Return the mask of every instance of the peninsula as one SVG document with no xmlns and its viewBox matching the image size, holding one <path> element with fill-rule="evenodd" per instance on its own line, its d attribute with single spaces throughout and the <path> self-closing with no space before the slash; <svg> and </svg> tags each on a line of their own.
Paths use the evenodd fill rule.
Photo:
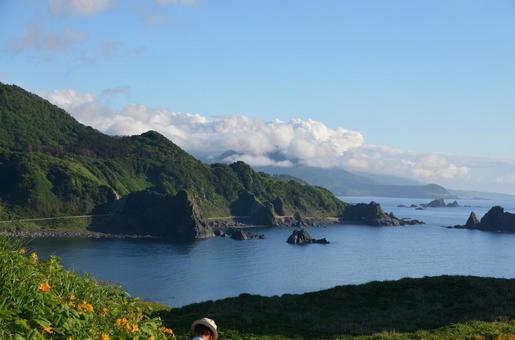
<svg viewBox="0 0 515 340">
<path fill-rule="evenodd" d="M 147 235 L 175 240 L 188 240 L 214 236 L 214 228 L 235 225 L 281 225 L 322 224 L 346 222 L 376 225 L 404 225 L 408 222 L 386 214 L 379 205 L 352 205 L 345 203 L 323 188 L 254 171 L 249 165 L 239 161 L 229 165 L 203 163 L 154 130 L 134 136 L 109 136 L 80 123 L 65 111 L 43 99 L 16 86 L 0 84 L 0 221 L 15 221 L 1 225 L 4 230 L 9 226 L 11 231 L 25 230 L 26 223 L 15 223 L 21 219 L 32 219 L 31 228 L 38 229 L 37 219 L 54 221 L 55 217 L 88 216 L 82 223 L 88 231 L 128 235 Z M 75 219 L 61 220 L 60 226 L 73 224 Z"/>
</svg>

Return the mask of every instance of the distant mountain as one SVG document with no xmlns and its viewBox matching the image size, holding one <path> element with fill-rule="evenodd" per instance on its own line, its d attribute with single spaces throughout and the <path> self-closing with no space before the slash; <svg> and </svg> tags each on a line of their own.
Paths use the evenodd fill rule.
<svg viewBox="0 0 515 340">
<path fill-rule="evenodd" d="M 398 176 L 381 174 L 375 174 L 363 172 L 352 172 L 355 174 L 368 178 L 374 182 L 378 184 L 395 185 L 400 185 L 419 186 L 424 184 L 418 181 Z"/>
<path fill-rule="evenodd" d="M 299 160 L 295 159 L 289 159 L 280 153 L 276 152 L 265 155 L 269 158 L 277 162 L 283 162 L 287 161 L 294 165 L 289 167 L 285 166 L 259 166 L 255 167 L 256 170 L 271 174 L 275 176 L 282 175 L 291 176 L 296 179 L 301 180 L 310 184 L 324 187 L 328 189 L 338 196 L 361 196 L 384 197 L 415 198 L 428 198 L 432 199 L 441 198 L 456 198 L 456 196 L 440 185 L 434 184 L 422 184 L 416 181 L 398 176 L 360 172 L 350 172 L 343 169 L 311 167 L 299 164 Z M 234 150 L 229 150 L 217 156 L 204 159 L 208 162 L 225 162 L 236 159 L 242 155 Z"/>
<path fill-rule="evenodd" d="M 313 185 L 321 186 L 327 188 L 336 195 L 341 196 L 367 196 L 384 197 L 417 198 L 455 198 L 455 196 L 443 187 L 435 184 L 422 185 L 418 184 L 407 185 L 389 184 L 383 183 L 391 180 L 395 183 L 403 182 L 403 179 L 397 177 L 365 174 L 355 174 L 342 169 L 327 169 L 297 165 L 292 167 L 256 167 L 257 170 L 276 175 L 279 174 L 286 174 L 303 180 Z M 409 183 L 409 179 L 404 182 Z"/>
<path fill-rule="evenodd" d="M 511 201 L 515 200 L 515 195 L 491 192 L 487 192 L 467 190 L 459 190 L 449 189 L 450 192 L 455 195 L 462 199 L 467 199 L 498 200 L 511 200 Z"/>
</svg>

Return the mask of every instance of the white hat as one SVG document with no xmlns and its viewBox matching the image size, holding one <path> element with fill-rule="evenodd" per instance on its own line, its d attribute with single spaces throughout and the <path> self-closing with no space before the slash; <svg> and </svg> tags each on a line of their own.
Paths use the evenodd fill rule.
<svg viewBox="0 0 515 340">
<path fill-rule="evenodd" d="M 211 330 L 211 331 L 214 335 L 214 340 L 217 340 L 218 336 L 217 330 L 217 326 L 214 320 L 207 318 L 204 318 L 197 320 L 192 323 L 192 327 L 191 328 L 193 333 L 194 331 L 196 326 L 201 325 L 205 326 L 206 327 Z"/>
</svg>

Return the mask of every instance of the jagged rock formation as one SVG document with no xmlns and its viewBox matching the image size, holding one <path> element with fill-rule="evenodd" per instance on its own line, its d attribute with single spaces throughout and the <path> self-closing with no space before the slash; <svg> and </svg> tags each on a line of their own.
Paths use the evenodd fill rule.
<svg viewBox="0 0 515 340">
<path fill-rule="evenodd" d="M 424 222 L 418 220 L 404 219 L 399 219 L 392 213 L 386 214 L 377 202 L 370 202 L 369 204 L 361 203 L 347 206 L 342 216 L 342 222 L 349 224 L 363 224 L 377 226 L 400 226 L 407 225 L 424 224 Z"/>
<path fill-rule="evenodd" d="M 505 212 L 504 208 L 500 206 L 494 206 L 482 217 L 479 222 L 474 212 L 471 213 L 465 225 L 460 225 L 454 227 L 456 228 L 475 229 L 487 231 L 506 232 L 515 232 L 515 214 L 507 212 Z"/>
<path fill-rule="evenodd" d="M 472 211 L 465 225 L 466 227 L 473 228 L 479 225 L 480 223 L 480 222 L 477 217 L 475 213 L 473 212 Z"/>
<path fill-rule="evenodd" d="M 225 233 L 231 237 L 231 239 L 238 240 L 245 240 L 260 239 L 264 239 L 264 235 L 258 235 L 236 228 L 232 228 L 228 230 Z"/>
<path fill-rule="evenodd" d="M 451 208 L 455 207 L 459 207 L 460 206 L 458 202 L 455 200 L 451 203 L 447 204 L 447 207 L 451 207 Z"/>
<path fill-rule="evenodd" d="M 315 243 L 323 244 L 327 244 L 330 242 L 325 238 L 319 239 L 315 239 L 311 237 L 311 236 L 306 229 L 301 229 L 299 230 L 294 230 L 292 234 L 289 237 L 286 242 L 290 244 L 301 245 Z"/>
<path fill-rule="evenodd" d="M 107 232 L 114 233 L 118 232 L 138 234 L 144 234 L 176 240 L 190 240 L 210 237 L 214 236 L 214 232 L 206 223 L 193 197 L 186 191 L 182 190 L 175 195 L 169 195 L 148 191 L 135 192 L 130 194 L 116 202 L 112 219 L 103 227 L 97 228 L 102 231 Z"/>
<path fill-rule="evenodd" d="M 442 198 L 438 199 L 436 199 L 432 201 L 427 204 L 421 204 L 422 207 L 429 208 L 433 208 L 450 207 L 448 208 L 458 207 L 460 206 L 458 202 L 455 199 L 452 203 L 446 204 L 444 199 Z"/>
</svg>

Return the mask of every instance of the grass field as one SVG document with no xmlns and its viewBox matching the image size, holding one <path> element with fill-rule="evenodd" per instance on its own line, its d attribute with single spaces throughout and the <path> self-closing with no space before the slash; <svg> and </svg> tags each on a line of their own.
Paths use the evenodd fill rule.
<svg viewBox="0 0 515 340">
<path fill-rule="evenodd" d="M 189 324 L 198 317 L 207 316 L 217 320 L 225 338 L 238 339 L 281 339 L 298 338 L 323 339 L 356 337 L 367 339 L 473 338 L 477 336 L 492 339 L 503 336 L 515 338 L 515 281 L 503 279 L 451 276 L 442 276 L 417 279 L 404 279 L 396 281 L 374 282 L 361 285 L 340 286 L 327 290 L 299 295 L 284 295 L 280 297 L 266 297 L 244 294 L 238 297 L 190 305 L 182 308 L 160 313 L 165 321 L 175 326 L 180 339 L 187 339 Z"/>
<path fill-rule="evenodd" d="M 190 322 L 204 316 L 213 318 L 220 327 L 220 339 L 483 339 L 515 339 L 515 280 L 456 276 L 446 276 L 367 283 L 362 285 L 348 285 L 311 293 L 267 297 L 245 294 L 232 298 L 195 304 L 176 309 L 151 302 L 143 302 L 133 298 L 117 287 L 100 283 L 88 276 L 81 276 L 62 268 L 57 258 L 41 261 L 35 252 L 20 246 L 16 240 L 0 238 L 0 339 L 164 339 L 169 338 L 190 339 Z"/>
</svg>

